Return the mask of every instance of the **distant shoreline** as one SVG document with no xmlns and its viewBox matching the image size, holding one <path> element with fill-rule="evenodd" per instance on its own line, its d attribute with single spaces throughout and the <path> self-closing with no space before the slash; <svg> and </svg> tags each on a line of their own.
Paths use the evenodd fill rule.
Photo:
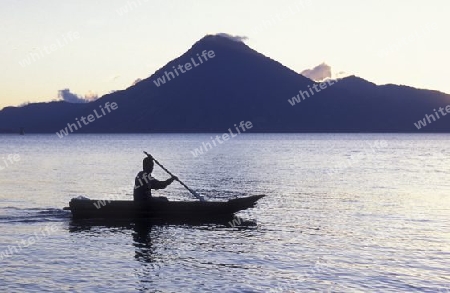
<svg viewBox="0 0 450 293">
<path fill-rule="evenodd" d="M 428 134 L 450 134 L 450 132 L 441 132 L 435 131 L 423 132 L 411 131 L 407 132 L 403 131 L 391 132 L 373 132 L 369 131 L 365 132 L 357 131 L 353 131 L 343 132 L 339 131 L 331 132 L 327 131 L 319 132 L 321 131 L 290 132 L 274 132 L 252 131 L 252 133 L 247 133 L 247 135 L 258 134 L 415 134 L 419 135 Z M 219 134 L 223 132 L 219 131 L 197 132 L 181 132 L 177 131 L 163 132 L 83 132 L 71 133 L 71 135 L 87 135 L 106 134 L 110 135 L 117 134 L 123 135 L 124 134 Z M 35 132 L 29 131 L 23 136 L 32 135 L 54 135 L 54 132 Z M 9 132 L 4 132 L 0 131 L 0 135 L 15 135 L 19 136 L 19 131 Z"/>
</svg>

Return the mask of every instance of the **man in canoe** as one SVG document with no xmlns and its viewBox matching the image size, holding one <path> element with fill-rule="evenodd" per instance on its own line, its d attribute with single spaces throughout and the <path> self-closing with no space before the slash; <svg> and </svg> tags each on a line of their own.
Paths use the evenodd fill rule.
<svg viewBox="0 0 450 293">
<path fill-rule="evenodd" d="M 144 201 L 148 200 L 152 198 L 151 191 L 153 189 L 157 190 L 158 189 L 164 189 L 174 181 L 178 178 L 174 176 L 164 181 L 160 181 L 150 176 L 153 170 L 154 165 L 152 157 L 149 156 L 143 159 L 143 170 L 138 173 L 135 179 L 135 183 L 133 195 L 135 201 Z M 159 199 L 168 200 L 163 197 L 159 197 Z"/>
</svg>

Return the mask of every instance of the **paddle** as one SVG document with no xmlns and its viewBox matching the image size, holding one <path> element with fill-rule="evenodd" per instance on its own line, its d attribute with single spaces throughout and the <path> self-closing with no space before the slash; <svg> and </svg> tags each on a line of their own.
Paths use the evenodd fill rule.
<svg viewBox="0 0 450 293">
<path fill-rule="evenodd" d="M 177 181 L 184 187 L 193 195 L 198 199 L 201 201 L 205 201 L 204 197 L 200 195 L 196 192 L 190 188 L 177 177 L 174 175 L 160 163 L 152 156 L 145 151 L 144 150 L 144 154 L 153 159 L 154 162 L 158 165 L 171 176 L 176 178 L 176 182 Z"/>
</svg>

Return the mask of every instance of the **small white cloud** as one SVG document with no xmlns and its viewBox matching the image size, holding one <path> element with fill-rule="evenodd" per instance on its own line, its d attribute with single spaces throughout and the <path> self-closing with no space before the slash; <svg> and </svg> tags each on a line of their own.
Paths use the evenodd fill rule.
<svg viewBox="0 0 450 293">
<path fill-rule="evenodd" d="M 99 98 L 98 94 L 91 91 L 88 91 L 87 95 L 86 93 L 84 97 L 84 98 L 87 102 L 91 102 L 97 100 Z"/>
<path fill-rule="evenodd" d="M 70 92 L 70 89 L 63 89 L 58 91 L 58 98 L 63 100 L 69 103 L 86 103 L 86 100 L 83 98 L 75 94 Z"/>
<path fill-rule="evenodd" d="M 70 93 L 70 89 L 63 89 L 58 91 L 58 99 L 61 100 L 65 101 L 69 103 L 86 103 L 94 101 L 98 98 L 98 94 L 94 93 L 90 91 L 83 97 L 71 92 Z"/>
<path fill-rule="evenodd" d="M 331 68 L 330 66 L 325 63 L 323 63 L 311 69 L 307 69 L 301 72 L 301 74 L 315 81 L 321 81 L 332 77 Z"/>
<path fill-rule="evenodd" d="M 224 37 L 237 42 L 242 42 L 242 43 L 246 40 L 248 40 L 248 37 L 244 36 L 232 35 L 225 33 L 217 33 L 216 36 Z"/>
</svg>

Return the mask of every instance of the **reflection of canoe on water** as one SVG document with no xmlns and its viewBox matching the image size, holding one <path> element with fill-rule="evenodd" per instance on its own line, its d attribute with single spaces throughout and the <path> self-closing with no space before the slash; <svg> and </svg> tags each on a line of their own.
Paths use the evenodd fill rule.
<svg viewBox="0 0 450 293">
<path fill-rule="evenodd" d="M 225 202 L 201 201 L 170 201 L 159 198 L 155 198 L 148 202 L 120 201 L 109 201 L 87 200 L 71 199 L 69 206 L 63 209 L 72 211 L 73 218 L 150 218 L 157 219 L 178 220 L 209 219 L 229 217 L 239 211 L 253 207 L 259 199 L 266 195 L 256 195 L 242 198 L 232 199 Z"/>
</svg>

